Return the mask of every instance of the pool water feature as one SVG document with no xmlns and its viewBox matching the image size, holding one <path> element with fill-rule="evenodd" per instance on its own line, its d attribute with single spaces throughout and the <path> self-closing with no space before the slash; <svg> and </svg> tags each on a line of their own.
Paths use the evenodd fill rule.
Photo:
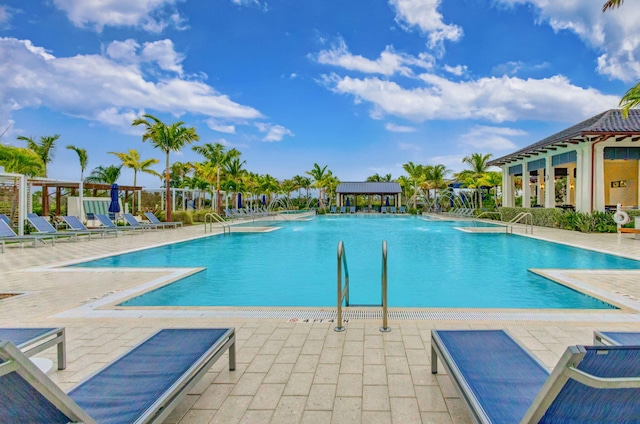
<svg viewBox="0 0 640 424">
<path fill-rule="evenodd" d="M 351 304 L 379 304 L 381 287 L 381 253 L 382 239 L 388 243 L 388 298 L 390 307 L 508 308 L 579 309 L 613 309 L 610 305 L 528 271 L 532 268 L 589 269 L 638 269 L 640 263 L 633 260 L 525 237 L 500 233 L 466 233 L 454 228 L 472 225 L 467 221 L 425 220 L 411 216 L 326 216 L 303 222 L 278 222 L 279 230 L 265 233 L 235 233 L 197 239 L 110 257 L 76 265 L 87 267 L 205 267 L 205 270 L 122 303 L 126 306 L 310 306 L 336 307 L 337 242 L 344 241 L 350 278 Z"/>
</svg>

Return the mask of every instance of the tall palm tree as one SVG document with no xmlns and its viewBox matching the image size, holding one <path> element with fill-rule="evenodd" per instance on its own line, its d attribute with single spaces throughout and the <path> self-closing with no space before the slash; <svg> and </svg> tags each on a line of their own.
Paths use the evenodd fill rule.
<svg viewBox="0 0 640 424">
<path fill-rule="evenodd" d="M 55 142 L 59 139 L 60 135 L 57 134 L 53 136 L 41 136 L 39 142 L 36 142 L 33 138 L 24 136 L 18 136 L 17 139 L 27 142 L 27 147 L 35 152 L 41 159 L 44 164 L 44 177 L 48 177 L 47 170 L 47 165 L 53 160 L 54 156 Z"/>
<path fill-rule="evenodd" d="M 498 189 L 502 184 L 502 173 L 494 171 L 487 171 L 484 175 L 480 181 L 481 185 L 490 187 L 490 188 L 494 189 L 494 202 L 496 209 L 498 206 Z"/>
<path fill-rule="evenodd" d="M 413 199 L 413 205 L 414 209 L 417 208 L 417 197 L 419 193 L 420 187 L 424 178 L 424 165 L 417 165 L 412 162 L 407 162 L 409 163 L 403 164 L 403 169 L 407 172 L 411 186 L 410 187 L 411 196 Z"/>
<path fill-rule="evenodd" d="M 137 173 L 142 172 L 159 177 L 162 177 L 159 173 L 149 168 L 152 166 L 159 163 L 159 160 L 154 158 L 151 159 L 141 160 L 139 152 L 134 149 L 129 149 L 128 153 L 122 152 L 108 152 L 118 157 L 121 161 L 123 166 L 131 169 L 134 171 L 133 184 L 134 188 L 137 184 Z M 132 198 L 132 213 L 136 214 L 135 195 Z"/>
<path fill-rule="evenodd" d="M 171 210 L 170 167 L 170 151 L 179 152 L 185 144 L 189 144 L 200 139 L 194 127 L 187 128 L 182 121 L 176 122 L 170 125 L 164 123 L 156 117 L 150 114 L 146 114 L 141 118 L 134 119 L 132 126 L 145 125 L 145 132 L 142 137 L 143 142 L 149 140 L 155 148 L 161 149 L 166 155 L 165 177 L 166 193 L 166 220 L 171 222 Z"/>
<path fill-rule="evenodd" d="M 621 99 L 618 106 L 621 106 L 623 115 L 625 118 L 628 117 L 628 111 L 632 108 L 636 107 L 640 105 L 640 83 L 639 83 L 629 89 Z M 602 10 L 603 13 L 610 9 L 618 8 L 623 5 L 624 0 L 609 0 L 604 3 Z"/>
<path fill-rule="evenodd" d="M 224 145 L 217 143 L 213 144 L 207 143 L 201 146 L 195 146 L 191 149 L 199 154 L 203 155 L 205 158 L 211 165 L 216 174 L 216 195 L 217 203 L 216 212 L 220 213 L 221 204 L 220 193 L 220 174 L 223 170 L 225 165 L 231 160 L 235 158 L 239 158 L 241 154 L 238 150 L 234 148 L 227 151 Z"/>
<path fill-rule="evenodd" d="M 117 166 L 111 165 L 106 167 L 100 166 L 96 167 L 86 179 L 86 182 L 95 183 L 99 183 L 111 185 L 116 183 L 120 176 L 123 165 Z"/>
<path fill-rule="evenodd" d="M 83 185 L 84 179 L 84 171 L 86 170 L 88 163 L 88 155 L 86 149 L 71 145 L 66 146 L 67 149 L 75 151 L 78 156 L 79 162 L 81 169 L 81 175 L 79 185 L 79 206 L 80 215 L 84 218 L 84 208 L 83 201 L 84 189 Z"/>
<path fill-rule="evenodd" d="M 445 167 L 442 163 L 437 165 L 428 165 L 423 168 L 424 174 L 424 180 L 422 187 L 426 189 L 427 199 L 431 198 L 430 197 L 430 190 L 434 190 L 434 200 L 437 201 L 436 197 L 437 197 L 436 193 L 438 189 L 446 188 L 448 184 L 447 176 L 451 171 Z"/>
<path fill-rule="evenodd" d="M 235 201 L 237 197 L 237 193 L 243 191 L 244 187 L 243 177 L 246 172 L 243 168 L 243 166 L 247 161 L 242 161 L 238 158 L 233 158 L 225 164 L 224 168 L 227 178 L 228 186 L 235 188 L 233 195 L 234 200 L 234 204 L 238 204 Z"/>
<path fill-rule="evenodd" d="M 308 175 L 312 177 L 314 181 L 313 186 L 319 190 L 319 208 L 324 208 L 324 195 L 323 197 L 325 187 L 327 172 L 327 165 L 321 167 L 315 162 L 312 170 L 304 172 Z"/>
<path fill-rule="evenodd" d="M 470 188 L 475 188 L 478 198 L 477 198 L 479 207 L 482 207 L 481 190 L 482 185 L 478 183 L 484 176 L 489 167 L 487 163 L 493 155 L 489 154 L 484 155 L 480 153 L 474 153 L 469 156 L 463 157 L 462 162 L 470 165 L 471 169 L 467 169 L 462 171 L 456 175 L 458 179 Z"/>
</svg>

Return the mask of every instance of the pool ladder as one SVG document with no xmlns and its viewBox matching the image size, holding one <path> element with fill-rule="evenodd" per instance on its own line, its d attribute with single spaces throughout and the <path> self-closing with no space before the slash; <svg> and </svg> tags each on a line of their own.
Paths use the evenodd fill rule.
<svg viewBox="0 0 640 424">
<path fill-rule="evenodd" d="M 227 224 L 225 220 L 215 212 L 210 212 L 205 215 L 204 220 L 205 233 L 208 233 L 208 227 L 210 231 L 213 231 L 213 223 L 220 223 L 223 229 L 223 234 L 231 233 L 231 225 Z"/>
<path fill-rule="evenodd" d="M 342 305 L 344 301 L 345 307 L 349 307 L 349 275 L 345 250 L 343 241 L 338 242 L 337 259 L 337 325 L 333 331 L 341 332 L 345 330 L 343 323 Z M 369 306 L 382 306 L 383 325 L 380 329 L 381 332 L 387 332 L 392 331 L 388 325 L 387 286 L 387 244 L 384 240 L 382 243 L 382 273 L 381 284 L 382 288 L 381 295 L 381 305 L 366 305 Z M 343 285 L 342 271 L 344 267 L 344 283 Z"/>
<path fill-rule="evenodd" d="M 515 224 L 524 221 L 525 229 L 525 234 L 527 234 L 530 227 L 531 234 L 533 234 L 533 221 L 532 214 L 528 212 L 520 212 L 512 219 L 507 223 L 506 228 L 506 233 L 510 233 L 513 234 L 513 228 Z"/>
</svg>

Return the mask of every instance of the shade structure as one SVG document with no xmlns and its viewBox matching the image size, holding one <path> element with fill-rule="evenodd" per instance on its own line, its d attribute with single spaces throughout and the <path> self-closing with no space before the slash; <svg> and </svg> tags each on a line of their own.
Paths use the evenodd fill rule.
<svg viewBox="0 0 640 424">
<path fill-rule="evenodd" d="M 349 207 L 350 205 L 350 200 L 348 197 L 346 200 L 346 206 Z"/>
<path fill-rule="evenodd" d="M 240 193 L 238 193 L 238 209 L 242 209 L 242 194 Z"/>
<path fill-rule="evenodd" d="M 119 213 L 120 211 L 120 207 L 118 198 L 119 188 L 117 184 L 112 184 L 110 191 L 111 202 L 109 206 L 108 211 L 112 213 Z"/>
</svg>

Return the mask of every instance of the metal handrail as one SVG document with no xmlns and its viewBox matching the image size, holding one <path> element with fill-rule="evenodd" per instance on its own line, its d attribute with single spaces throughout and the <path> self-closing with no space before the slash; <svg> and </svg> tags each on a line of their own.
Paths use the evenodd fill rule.
<svg viewBox="0 0 640 424">
<path fill-rule="evenodd" d="M 382 332 L 388 332 L 392 330 L 388 325 L 387 295 L 387 242 L 383 240 L 382 245 L 382 296 L 382 305 L 383 325 L 379 330 Z"/>
<path fill-rule="evenodd" d="M 486 215 L 496 215 L 496 214 L 500 217 L 500 221 L 502 221 L 503 220 L 502 215 L 502 213 L 498 211 L 484 211 L 474 218 L 474 222 L 478 220 L 482 217 Z"/>
<path fill-rule="evenodd" d="M 227 229 L 229 234 L 231 233 L 231 227 L 221 216 L 214 212 L 210 212 L 205 215 L 204 220 L 205 233 L 207 233 L 207 224 L 209 224 L 211 228 L 211 231 L 213 231 L 213 226 L 214 220 L 216 223 L 220 223 L 223 228 L 223 234 L 227 234 Z"/>
<path fill-rule="evenodd" d="M 531 234 L 533 234 L 533 220 L 531 212 L 519 212 L 513 219 L 507 223 L 505 232 L 509 233 L 509 228 L 512 235 L 513 231 L 513 226 L 518 223 L 524 219 L 525 229 L 525 234 L 528 233 L 528 228 L 531 227 Z M 527 223 L 527 218 L 529 218 L 529 223 Z"/>
<path fill-rule="evenodd" d="M 345 306 L 349 307 L 349 276 L 347 264 L 346 253 L 345 253 L 343 241 L 339 241 L 337 252 L 337 287 L 338 291 L 337 298 L 337 326 L 333 329 L 339 333 L 345 330 L 342 319 L 342 302 L 345 301 Z M 345 271 L 344 286 L 342 283 L 342 270 L 343 266 Z"/>
</svg>

